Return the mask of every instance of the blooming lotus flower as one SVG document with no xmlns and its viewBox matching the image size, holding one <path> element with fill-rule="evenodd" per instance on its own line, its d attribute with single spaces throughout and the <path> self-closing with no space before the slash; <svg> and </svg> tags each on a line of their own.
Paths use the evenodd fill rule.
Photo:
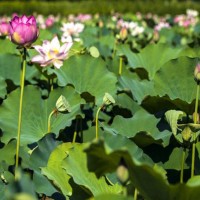
<svg viewBox="0 0 200 200">
<path fill-rule="evenodd" d="M 11 41 L 19 46 L 28 47 L 34 42 L 35 42 L 38 37 L 39 33 L 36 22 L 35 17 L 33 16 L 28 17 L 24 15 L 21 17 L 19 17 L 15 15 L 13 19 L 10 22 L 10 33 Z"/>
<path fill-rule="evenodd" d="M 0 25 L 0 34 L 1 36 L 5 36 L 9 35 L 10 29 L 10 24 L 6 22 L 1 22 Z"/>
<path fill-rule="evenodd" d="M 72 23 L 63 23 L 63 27 L 62 25 L 61 30 L 65 36 L 69 35 L 70 36 L 79 36 L 79 32 L 80 33 L 82 32 L 84 28 L 84 24 L 80 23 L 76 23 L 70 22 Z"/>
<path fill-rule="evenodd" d="M 73 43 L 66 43 L 61 46 L 57 36 L 56 36 L 51 40 L 53 41 L 46 41 L 48 40 L 43 41 L 43 42 L 42 46 L 38 45 L 32 46 L 34 47 L 36 51 L 38 51 L 40 55 L 37 55 L 32 58 L 32 62 L 39 63 L 40 65 L 40 66 L 44 67 L 49 65 L 52 64 L 57 68 L 59 69 L 63 64 L 63 61 L 67 58 L 69 49 L 70 49 Z"/>
</svg>

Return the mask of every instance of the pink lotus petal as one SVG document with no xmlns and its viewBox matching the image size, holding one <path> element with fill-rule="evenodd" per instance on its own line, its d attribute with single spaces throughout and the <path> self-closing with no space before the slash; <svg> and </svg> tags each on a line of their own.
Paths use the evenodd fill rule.
<svg viewBox="0 0 200 200">
<path fill-rule="evenodd" d="M 58 69 L 60 69 L 63 64 L 63 62 L 59 60 L 55 60 L 53 63 L 54 66 Z"/>
<path fill-rule="evenodd" d="M 44 61 L 44 57 L 40 55 L 38 55 L 34 56 L 31 60 L 32 62 L 41 63 L 41 65 Z"/>
<path fill-rule="evenodd" d="M 28 18 L 24 15 L 20 18 L 22 23 L 26 24 L 28 20 Z"/>
<path fill-rule="evenodd" d="M 33 46 L 36 51 L 43 55 L 46 55 L 46 53 L 43 48 L 43 47 L 39 45 L 35 45 Z"/>
<path fill-rule="evenodd" d="M 51 42 L 51 48 L 52 50 L 56 49 L 59 50 L 60 48 L 60 43 L 57 36 L 53 38 Z"/>
<path fill-rule="evenodd" d="M 68 52 L 71 47 L 72 47 L 73 43 L 71 41 L 70 43 L 66 43 L 61 46 L 60 51 L 60 52 L 64 52 L 64 53 Z"/>
</svg>

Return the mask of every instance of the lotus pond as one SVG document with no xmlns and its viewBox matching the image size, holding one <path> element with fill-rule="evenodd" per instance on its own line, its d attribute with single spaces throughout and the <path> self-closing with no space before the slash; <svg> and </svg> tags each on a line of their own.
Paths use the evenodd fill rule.
<svg viewBox="0 0 200 200">
<path fill-rule="evenodd" d="M 95 200 L 144 200 L 195 200 L 200 198 L 200 144 L 199 140 L 200 126 L 199 114 L 200 52 L 200 23 L 198 12 L 194 10 L 187 10 L 187 12 L 177 16 L 158 16 L 150 13 L 146 15 L 139 13 L 122 15 L 116 12 L 109 16 L 82 14 L 76 16 L 72 15 L 66 17 L 34 15 L 36 17 L 1 16 L 0 21 L 0 176 L 0 192 L 1 200 L 46 200 L 50 199 L 59 200 L 82 200 L 86 199 Z M 32 32 L 27 32 L 30 26 Z"/>
</svg>

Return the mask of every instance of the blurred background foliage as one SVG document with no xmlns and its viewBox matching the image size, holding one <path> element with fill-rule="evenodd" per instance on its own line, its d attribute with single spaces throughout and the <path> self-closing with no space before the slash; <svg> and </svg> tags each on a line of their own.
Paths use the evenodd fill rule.
<svg viewBox="0 0 200 200">
<path fill-rule="evenodd" d="M 0 0 L 0 15 L 9 15 L 13 13 L 24 14 L 31 14 L 35 12 L 46 15 L 52 14 L 56 15 L 58 14 L 63 15 L 83 13 L 88 13 L 95 14 L 93 13 L 105 14 L 109 14 L 112 12 L 129 13 L 133 13 L 137 12 L 146 13 L 151 12 L 160 15 L 168 14 L 168 13 L 173 15 L 185 13 L 186 9 L 190 8 L 195 10 L 200 11 L 200 0 Z"/>
</svg>

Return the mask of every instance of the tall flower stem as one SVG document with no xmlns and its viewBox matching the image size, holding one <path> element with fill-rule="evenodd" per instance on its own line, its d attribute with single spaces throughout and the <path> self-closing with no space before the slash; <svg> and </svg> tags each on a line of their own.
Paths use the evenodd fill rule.
<svg viewBox="0 0 200 200">
<path fill-rule="evenodd" d="M 119 64 L 119 75 L 123 74 L 122 73 L 122 71 L 123 59 L 124 58 L 120 57 Z"/>
<path fill-rule="evenodd" d="M 196 147 L 195 149 L 196 144 L 195 139 L 196 141 L 196 132 L 193 133 L 193 137 L 192 152 L 192 156 L 191 171 L 191 177 L 195 176 L 194 175 L 195 161 L 195 153 Z M 195 104 L 194 120 L 194 124 L 198 123 L 197 122 L 198 109 L 199 93 L 199 83 L 197 83 L 196 99 Z"/>
<path fill-rule="evenodd" d="M 137 200 L 138 192 L 137 188 L 135 188 L 134 195 L 134 200 Z"/>
<path fill-rule="evenodd" d="M 48 121 L 48 128 L 47 132 L 50 133 L 51 131 L 51 118 L 54 113 L 56 113 L 57 110 L 55 109 L 49 114 Z"/>
<path fill-rule="evenodd" d="M 22 68 L 20 84 L 20 99 L 19 108 L 18 123 L 17 140 L 16 151 L 16 155 L 15 172 L 15 180 L 17 179 L 16 172 L 18 168 L 19 164 L 19 155 L 20 139 L 21 130 L 22 114 L 23 101 L 24 89 L 25 81 L 26 65 L 26 48 L 24 48 L 23 51 Z"/>
<path fill-rule="evenodd" d="M 102 106 L 100 106 L 97 111 L 95 119 L 96 131 L 96 138 L 97 140 L 99 136 L 98 131 L 98 121 L 99 113 L 102 108 Z"/>
<path fill-rule="evenodd" d="M 183 150 L 182 155 L 181 168 L 180 179 L 180 183 L 183 183 L 184 173 L 184 166 L 186 153 L 186 149 L 184 147 Z"/>
</svg>

